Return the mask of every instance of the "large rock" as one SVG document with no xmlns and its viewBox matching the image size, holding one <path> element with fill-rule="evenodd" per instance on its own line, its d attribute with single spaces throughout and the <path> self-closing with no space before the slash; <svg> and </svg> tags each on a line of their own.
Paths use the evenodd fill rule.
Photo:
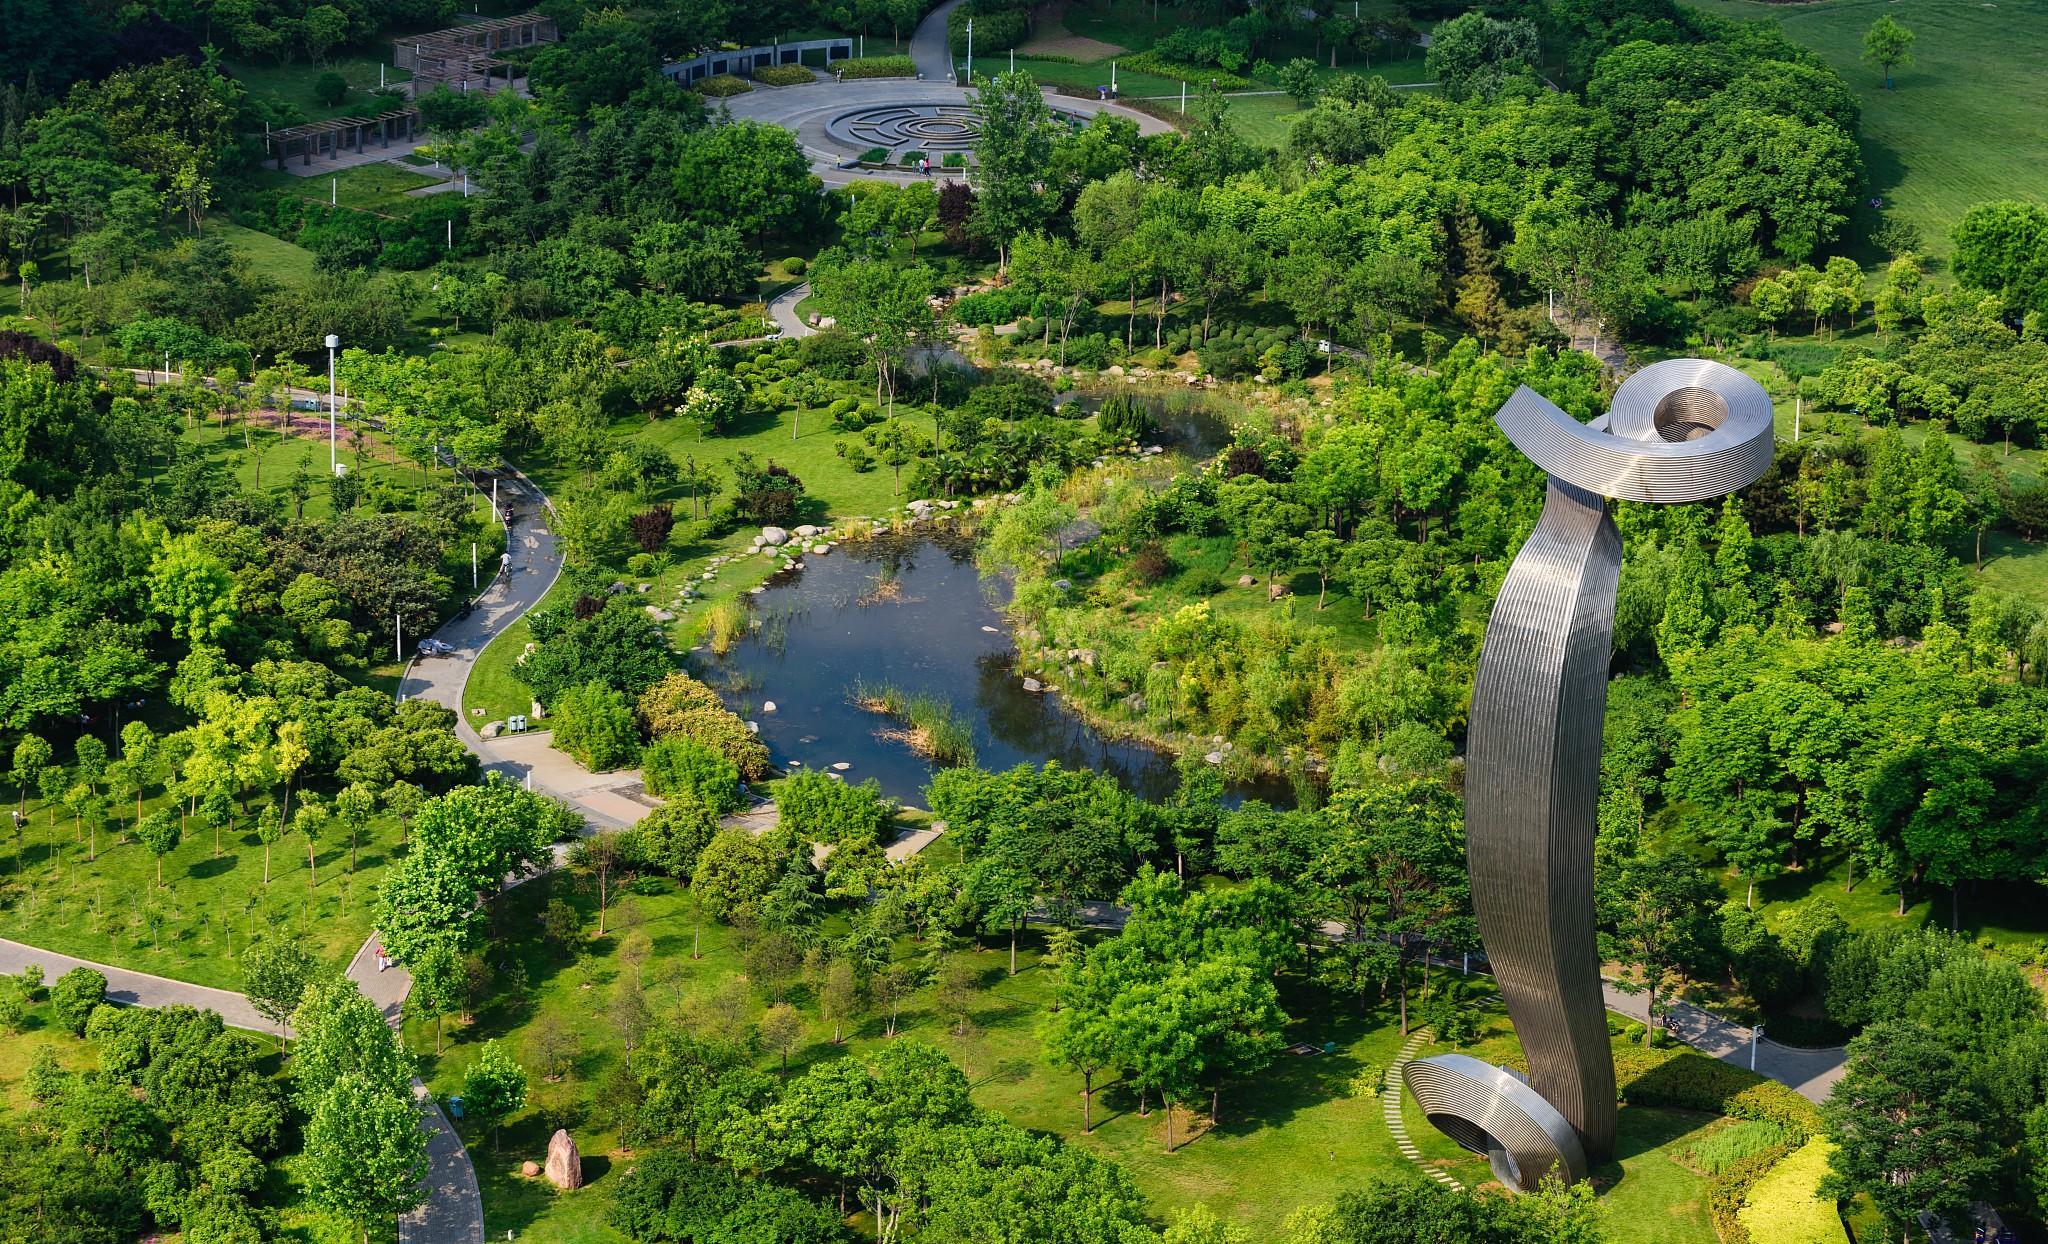
<svg viewBox="0 0 2048 1244">
<path fill-rule="evenodd" d="M 565 1129 L 558 1129 L 550 1139 L 544 1171 L 546 1178 L 559 1189 L 570 1190 L 579 1188 L 584 1184 L 580 1156 L 572 1137 Z"/>
<path fill-rule="evenodd" d="M 794 527 L 794 534 L 799 537 L 807 539 L 820 534 L 821 529 L 815 525 L 806 524 Z"/>
<path fill-rule="evenodd" d="M 763 544 L 774 546 L 781 546 L 789 540 L 789 533 L 784 529 L 774 526 L 764 526 L 760 535 Z"/>
</svg>

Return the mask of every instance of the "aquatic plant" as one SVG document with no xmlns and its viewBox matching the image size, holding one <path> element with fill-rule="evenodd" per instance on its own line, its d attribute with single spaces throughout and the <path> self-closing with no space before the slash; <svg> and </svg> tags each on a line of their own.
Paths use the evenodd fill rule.
<svg viewBox="0 0 2048 1244">
<path fill-rule="evenodd" d="M 849 689 L 849 701 L 862 709 L 893 719 L 898 725 L 878 732 L 878 737 L 904 742 L 913 752 L 943 766 L 971 766 L 975 761 L 972 724 L 944 698 L 928 694 L 908 692 L 892 684 L 878 684 L 856 681 Z"/>
</svg>

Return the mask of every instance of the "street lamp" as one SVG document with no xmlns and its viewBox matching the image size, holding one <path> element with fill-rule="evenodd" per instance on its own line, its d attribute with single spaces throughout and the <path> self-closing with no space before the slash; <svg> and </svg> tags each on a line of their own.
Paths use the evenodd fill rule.
<svg viewBox="0 0 2048 1244">
<path fill-rule="evenodd" d="M 325 338 L 325 344 L 329 354 L 330 372 L 330 473 L 340 475 L 340 469 L 338 463 L 336 433 L 337 419 L 336 382 L 336 352 L 340 342 L 338 335 L 330 333 Z"/>
</svg>

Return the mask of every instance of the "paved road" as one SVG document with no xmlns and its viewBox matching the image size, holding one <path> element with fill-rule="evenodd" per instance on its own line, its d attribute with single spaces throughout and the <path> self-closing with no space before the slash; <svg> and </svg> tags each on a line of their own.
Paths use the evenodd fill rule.
<svg viewBox="0 0 2048 1244">
<path fill-rule="evenodd" d="M 215 1010 L 232 1026 L 275 1034 L 278 1027 L 260 1015 L 241 994 L 87 961 L 0 938 L 0 972 L 16 973 L 33 964 L 43 966 L 47 983 L 78 966 L 100 971 L 108 980 L 107 1001 L 117 1004 L 154 1007 L 184 1005 Z"/>
<path fill-rule="evenodd" d="M 952 74 L 956 71 L 948 43 L 947 16 L 965 0 L 948 0 L 931 12 L 916 28 L 910 40 L 910 56 L 917 71 L 927 82 L 950 82 Z"/>
<path fill-rule="evenodd" d="M 401 700 L 424 698 L 449 707 L 458 714 L 457 734 L 465 744 L 478 753 L 485 743 L 462 713 L 462 689 L 477 656 L 496 635 L 541 601 L 560 574 L 563 557 L 549 524 L 552 516 L 542 493 L 530 482 L 521 477 L 501 480 L 497 493 L 500 506 L 512 505 L 516 516 L 508 535 L 509 569 L 495 577 L 476 600 L 470 617 L 449 620 L 433 636 L 457 649 L 451 656 L 414 658 L 405 671 L 397 692 Z"/>
<path fill-rule="evenodd" d="M 813 335 L 817 330 L 806 324 L 796 311 L 797 304 L 810 295 L 811 288 L 807 282 L 784 292 L 767 303 L 767 312 L 783 337 L 798 338 Z"/>
</svg>

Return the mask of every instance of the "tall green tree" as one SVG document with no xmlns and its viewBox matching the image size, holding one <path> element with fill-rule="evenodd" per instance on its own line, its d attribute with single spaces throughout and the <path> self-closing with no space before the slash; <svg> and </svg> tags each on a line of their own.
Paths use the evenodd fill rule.
<svg viewBox="0 0 2048 1244">
<path fill-rule="evenodd" d="M 1894 90 L 1893 70 L 1910 63 L 1910 48 L 1915 39 L 1915 34 L 1887 14 L 1879 16 L 1865 34 L 1863 42 L 1863 60 L 1882 68 L 1885 78 L 1885 89 Z"/>
<path fill-rule="evenodd" d="M 426 1136 L 421 1127 L 420 1112 L 409 1095 L 402 1096 L 352 1073 L 339 1078 L 322 1097 L 305 1129 L 302 1170 L 310 1197 L 317 1206 L 356 1223 L 362 1244 L 368 1244 L 372 1224 L 389 1223 L 423 1203 L 427 1194 L 423 1180 L 427 1167 Z"/>
</svg>

